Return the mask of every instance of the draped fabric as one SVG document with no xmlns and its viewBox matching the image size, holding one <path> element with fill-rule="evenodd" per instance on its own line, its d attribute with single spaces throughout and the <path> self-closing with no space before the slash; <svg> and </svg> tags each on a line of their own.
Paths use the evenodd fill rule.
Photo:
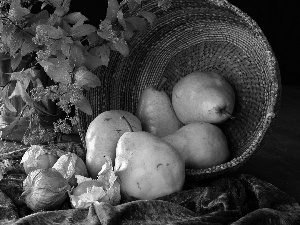
<svg viewBox="0 0 300 225">
<path fill-rule="evenodd" d="M 68 198 L 62 207 L 54 211 L 46 211 L 33 213 L 26 205 L 25 203 L 20 201 L 19 197 L 22 192 L 22 183 L 26 176 L 21 170 L 16 169 L 8 172 L 0 182 L 0 224 L 35 224 L 39 225 L 46 224 L 107 224 L 111 225 L 124 224 L 189 224 L 206 225 L 229 224 L 239 225 L 252 224 L 270 224 L 275 225 L 279 224 L 300 225 L 300 207 L 293 197 L 283 192 L 271 184 L 261 180 L 251 175 L 243 174 L 234 174 L 196 183 L 186 183 L 183 191 L 176 193 L 154 200 L 134 200 L 127 202 L 123 202 L 117 206 L 113 206 L 107 203 L 95 203 L 86 209 L 72 209 Z"/>
</svg>

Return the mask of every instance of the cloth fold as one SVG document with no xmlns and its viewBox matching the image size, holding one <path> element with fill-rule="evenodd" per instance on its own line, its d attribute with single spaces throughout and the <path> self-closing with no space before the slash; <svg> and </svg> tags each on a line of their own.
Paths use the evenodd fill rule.
<svg viewBox="0 0 300 225">
<path fill-rule="evenodd" d="M 96 224 L 106 225 L 129 224 L 180 224 L 184 225 L 191 224 L 203 225 L 230 224 L 238 225 L 253 224 L 268 224 L 272 225 L 283 224 L 300 224 L 300 207 L 293 197 L 283 192 L 271 184 L 261 180 L 251 175 L 243 174 L 230 175 L 217 178 L 199 183 L 186 183 L 184 190 L 155 200 L 136 200 L 128 202 L 123 202 L 117 206 L 113 206 L 107 203 L 95 203 L 87 209 L 72 209 L 67 199 L 65 204 L 61 208 L 54 211 L 39 212 L 33 213 L 22 202 L 18 202 L 18 198 L 22 190 L 18 190 L 24 177 L 19 174 L 9 174 L 0 181 L 0 224 L 14 224 L 18 225 L 25 224 Z"/>
</svg>

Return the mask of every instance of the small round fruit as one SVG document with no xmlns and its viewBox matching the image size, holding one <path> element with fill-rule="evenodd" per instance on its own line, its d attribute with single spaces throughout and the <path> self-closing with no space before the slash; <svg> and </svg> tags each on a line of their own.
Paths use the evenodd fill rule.
<svg viewBox="0 0 300 225">
<path fill-rule="evenodd" d="M 36 145 L 32 145 L 25 153 L 22 158 L 21 162 L 25 171 L 26 174 L 28 174 L 32 171 L 38 169 L 46 169 L 50 168 L 55 164 L 59 157 L 46 151 L 42 146 Z"/>
</svg>

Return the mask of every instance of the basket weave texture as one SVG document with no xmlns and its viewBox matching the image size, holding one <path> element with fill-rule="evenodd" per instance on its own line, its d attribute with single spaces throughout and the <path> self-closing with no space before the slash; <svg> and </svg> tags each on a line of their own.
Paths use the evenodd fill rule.
<svg viewBox="0 0 300 225">
<path fill-rule="evenodd" d="M 227 137 L 231 156 L 228 162 L 211 168 L 198 170 L 186 169 L 186 179 L 200 180 L 234 171 L 259 150 L 270 132 L 278 111 L 280 103 L 281 85 L 278 63 L 268 42 L 259 26 L 247 15 L 236 7 L 224 0 L 173 0 L 170 8 L 166 12 L 157 6 L 157 0 L 147 0 L 143 2 L 142 10 L 154 12 L 157 16 L 158 20 L 154 27 L 146 32 L 137 33 L 130 42 L 130 55 L 125 58 L 118 54 L 112 54 L 108 67 L 101 67 L 95 71 L 102 82 L 102 86 L 89 91 L 85 94 L 91 102 L 93 111 L 92 117 L 79 112 L 80 125 L 79 130 L 83 144 L 86 131 L 90 122 L 99 114 L 104 111 L 114 109 L 120 109 L 135 113 L 138 100 L 142 91 L 149 85 L 157 85 L 163 77 L 167 78 L 163 88 L 170 96 L 173 87 L 179 79 L 196 70 L 218 72 L 233 86 L 236 96 L 236 102 L 232 120 L 228 120 L 220 126 Z"/>
</svg>

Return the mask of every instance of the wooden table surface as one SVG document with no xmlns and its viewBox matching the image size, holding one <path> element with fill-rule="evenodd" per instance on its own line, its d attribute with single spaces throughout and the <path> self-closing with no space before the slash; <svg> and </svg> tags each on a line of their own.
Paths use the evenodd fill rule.
<svg viewBox="0 0 300 225">
<path fill-rule="evenodd" d="M 282 92 L 281 107 L 275 124 L 274 125 L 271 135 L 268 137 L 267 141 L 257 153 L 253 156 L 243 166 L 238 169 L 237 173 L 247 173 L 253 175 L 262 180 L 269 182 L 288 194 L 294 197 L 296 201 L 300 204 L 300 86 L 282 86 Z M 65 141 L 80 141 L 77 135 L 63 137 Z M 15 141 L 20 138 L 14 137 Z"/>
</svg>

